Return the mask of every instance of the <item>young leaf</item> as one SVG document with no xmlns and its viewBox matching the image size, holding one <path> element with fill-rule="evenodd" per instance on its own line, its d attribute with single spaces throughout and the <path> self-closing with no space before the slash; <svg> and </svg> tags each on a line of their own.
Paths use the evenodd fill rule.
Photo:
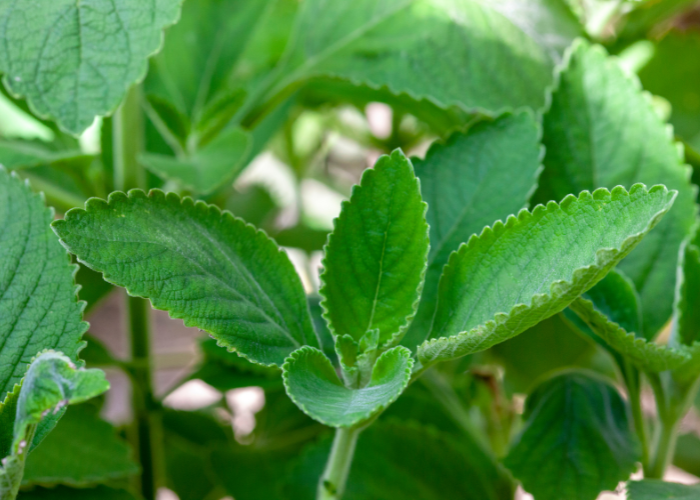
<svg viewBox="0 0 700 500">
<path fill-rule="evenodd" d="M 498 221 L 492 228 L 486 227 L 479 237 L 474 236 L 451 256 L 439 284 L 438 301 L 430 339 L 418 348 L 418 359 L 425 364 L 458 357 L 480 351 L 514 336 L 562 310 L 576 298 L 595 284 L 637 245 L 671 207 L 676 194 L 658 185 L 648 190 L 642 185 L 634 185 L 629 193 L 620 186 L 612 190 L 598 189 L 592 194 L 584 190 L 578 197 L 568 196 L 559 204 L 553 202 L 535 207 L 532 213 L 522 210 L 517 217 L 511 215 L 505 223 Z"/>
<path fill-rule="evenodd" d="M 39 10 L 35 4 L 13 0 L 1 0 L 0 5 L 0 36 L 5 41 L 0 48 L 0 71 L 5 73 L 4 83 L 13 94 L 26 96 L 31 107 L 38 115 L 56 120 L 62 129 L 77 135 L 88 127 L 97 115 L 106 115 L 115 109 L 131 84 L 143 78 L 147 69 L 146 59 L 156 51 L 161 43 L 162 29 L 175 22 L 179 14 L 181 0 L 97 0 L 87 3 L 70 0 L 56 0 L 43 5 Z"/>
<path fill-rule="evenodd" d="M 408 330 L 403 344 L 412 349 L 426 339 L 435 310 L 439 278 L 450 254 L 472 235 L 480 233 L 484 227 L 496 220 L 501 220 L 527 206 L 529 196 L 534 192 L 541 167 L 542 148 L 539 144 L 540 130 L 532 114 L 528 112 L 506 114 L 492 122 L 481 123 L 469 129 L 467 133 L 456 133 L 444 144 L 432 145 L 424 160 L 414 159 L 416 174 L 420 178 L 423 200 L 428 203 L 427 219 L 430 229 L 430 250 L 425 284 L 416 316 Z"/>
<path fill-rule="evenodd" d="M 627 483 L 627 491 L 629 500 L 697 500 L 700 496 L 700 485 L 689 485 L 670 482 L 666 482 L 659 480 L 648 479 L 640 481 L 631 481 Z"/>
<path fill-rule="evenodd" d="M 0 167 L 0 278 L 0 400 L 20 382 L 32 358 L 42 349 L 54 349 L 59 350 L 76 362 L 78 352 L 82 346 L 81 338 L 89 325 L 81 320 L 84 304 L 77 301 L 76 290 L 73 277 L 78 267 L 71 264 L 68 256 L 51 231 L 49 225 L 53 219 L 53 210 L 45 207 L 42 196 L 33 193 L 27 184 L 14 174 L 9 173 Z"/>
<path fill-rule="evenodd" d="M 689 355 L 684 351 L 667 348 L 645 339 L 640 330 L 641 320 L 638 305 L 638 297 L 632 283 L 620 273 L 612 270 L 605 278 L 581 297 L 572 302 L 569 306 L 592 330 L 595 334 L 604 339 L 607 344 L 632 362 L 643 371 L 659 372 L 678 367 L 687 361 Z"/>
<path fill-rule="evenodd" d="M 486 456 L 479 447 L 460 436 L 456 438 L 438 431 L 431 427 L 422 427 L 412 423 L 392 423 L 376 423 L 363 432 L 359 438 L 344 498 L 348 500 L 369 500 L 402 498 L 416 500 L 458 499 L 463 500 L 497 500 L 513 498 L 514 487 L 507 473 L 492 457 Z M 283 498 L 287 500 L 313 498 L 317 488 L 317 484 L 330 450 L 330 440 L 325 440 L 317 444 L 312 444 L 302 453 L 286 479 Z"/>
<path fill-rule="evenodd" d="M 232 128 L 219 135 L 212 141 L 185 158 L 180 158 L 159 154 L 143 154 L 140 158 L 144 166 L 163 179 L 175 180 L 184 187 L 196 193 L 208 194 L 230 181 L 235 177 L 246 164 L 248 153 L 252 145 L 250 135 L 241 128 Z"/>
<path fill-rule="evenodd" d="M 353 391 L 344 386 L 327 357 L 316 348 L 304 347 L 294 352 L 283 364 L 283 376 L 288 396 L 308 415 L 323 424 L 335 427 L 350 427 L 368 420 L 395 401 L 406 387 L 409 381 L 413 365 L 410 350 L 399 346 L 386 351 L 376 360 L 368 386 Z"/>
<path fill-rule="evenodd" d="M 536 108 L 543 104 L 543 89 L 550 83 L 552 63 L 544 49 L 512 22 L 489 6 L 477 1 L 393 0 L 360 0 L 352 2 L 330 2 L 311 0 L 302 5 L 286 56 L 286 67 L 270 95 L 277 94 L 315 76 L 334 76 L 376 88 L 386 86 L 394 93 L 406 93 L 417 99 L 426 98 L 444 107 L 456 104 L 468 109 L 478 108 L 495 111 L 508 107 L 530 106 Z M 501 69 L 507 67 L 521 77 L 505 86 Z"/>
<path fill-rule="evenodd" d="M 640 454 L 640 447 L 630 427 L 626 403 L 613 386 L 594 375 L 583 372 L 570 372 L 553 377 L 536 388 L 526 401 L 525 427 L 514 443 L 504 463 L 522 483 L 525 490 L 539 500 L 594 500 L 602 490 L 614 490 L 619 481 L 626 480 L 634 470 Z"/>
<path fill-rule="evenodd" d="M 106 483 L 111 480 L 128 477 L 139 472 L 139 466 L 132 460 L 130 447 L 116 435 L 115 429 L 96 415 L 94 410 L 83 405 L 68 410 L 56 427 L 35 451 L 30 454 L 25 465 L 23 484 L 43 484 L 47 485 L 62 484 L 74 486 L 85 486 L 98 483 Z"/>
<path fill-rule="evenodd" d="M 16 400 L 16 411 L 13 429 L 13 438 L 9 455 L 3 459 L 0 469 L 0 499 L 14 499 L 19 489 L 27 456 L 39 424 L 48 416 L 58 414 L 66 405 L 79 403 L 103 393 L 110 388 L 103 371 L 97 370 L 88 370 L 76 367 L 69 358 L 55 351 L 44 351 L 32 361 L 22 382 L 22 387 Z"/>
<path fill-rule="evenodd" d="M 88 201 L 85 209 L 74 209 L 66 213 L 65 220 L 53 222 L 53 227 L 64 245 L 86 265 L 103 273 L 107 281 L 126 288 L 131 295 L 149 298 L 155 308 L 169 311 L 171 317 L 183 319 L 186 325 L 201 328 L 216 338 L 219 344 L 257 363 L 281 366 L 285 357 L 302 345 L 318 345 L 310 319 L 305 296 L 300 280 L 287 256 L 262 232 L 214 206 L 154 190 L 147 193 L 134 189 L 127 195 L 121 192 L 111 193 L 108 202 L 94 198 Z"/>
<path fill-rule="evenodd" d="M 560 71 L 550 105 L 543 118 L 543 142 L 546 148 L 545 169 L 540 180 L 540 189 L 536 197 L 538 202 L 560 199 L 567 195 L 603 187 L 612 188 L 618 185 L 628 187 L 640 182 L 650 185 L 661 183 L 679 192 L 674 208 L 657 229 L 619 266 L 632 280 L 641 297 L 644 336 L 652 339 L 671 315 L 676 266 L 680 245 L 690 231 L 695 219 L 694 189 L 690 181 L 690 174 L 668 128 L 660 119 L 652 107 L 648 96 L 641 92 L 638 80 L 624 73 L 615 60 L 608 57 L 603 48 L 580 41 L 571 48 Z"/>
<path fill-rule="evenodd" d="M 336 336 L 349 335 L 358 342 L 368 331 L 379 330 L 379 343 L 394 342 L 400 338 L 415 313 L 423 282 L 429 245 L 427 224 L 425 218 L 426 205 L 421 198 L 420 185 L 414 174 L 412 164 L 399 149 L 388 156 L 381 157 L 373 169 L 366 170 L 359 186 L 354 187 L 351 199 L 343 204 L 342 211 L 328 240 L 320 293 L 324 298 L 321 304 L 325 310 L 331 327 Z"/>
</svg>

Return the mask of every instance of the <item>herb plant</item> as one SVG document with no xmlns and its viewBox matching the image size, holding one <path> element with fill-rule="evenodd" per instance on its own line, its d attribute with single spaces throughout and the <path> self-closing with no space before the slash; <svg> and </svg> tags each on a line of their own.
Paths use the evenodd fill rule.
<svg viewBox="0 0 700 500">
<path fill-rule="evenodd" d="M 461 498 L 499 500 L 521 498 L 523 489 L 539 500 L 594 500 L 603 490 L 617 490 L 629 499 L 700 498 L 697 487 L 665 481 L 672 464 L 700 476 L 700 437 L 692 429 L 700 377 L 700 240 L 696 203 L 700 164 L 699 7 L 695 1 L 437 0 L 92 0 L 88 2 L 0 0 L 0 309 L 0 499 L 163 499 L 167 489 L 181 500 Z M 156 381 L 159 364 L 151 330 L 153 308 L 201 331 L 198 361 L 166 392 Z M 224 398 L 195 410 L 174 409 L 167 396 L 195 379 L 228 396 L 240 388 L 257 387 L 265 401 L 247 432 L 235 424 L 239 410 Z M 105 298 L 119 295 L 131 354 L 127 360 L 108 348 L 82 317 L 101 318 Z M 109 422 L 104 417 L 109 385 L 102 369 L 129 382 L 129 422 Z M 311 188 L 344 199 L 333 221 L 312 209 L 319 197 Z M 389 113 L 384 132 L 372 124 L 379 112 Z M 267 168 L 256 185 L 245 180 L 258 168 Z"/>
</svg>

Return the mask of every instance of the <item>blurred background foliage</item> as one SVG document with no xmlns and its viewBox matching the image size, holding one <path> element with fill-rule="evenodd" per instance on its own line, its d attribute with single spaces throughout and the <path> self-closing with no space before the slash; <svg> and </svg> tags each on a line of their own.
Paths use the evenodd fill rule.
<svg viewBox="0 0 700 500">
<path fill-rule="evenodd" d="M 148 172 L 147 186 L 189 195 L 215 204 L 261 228 L 287 249 L 302 277 L 316 319 L 321 315 L 316 297 L 321 251 L 341 204 L 363 172 L 377 157 L 399 147 L 409 154 L 423 156 L 431 143 L 495 117 L 489 113 L 448 106 L 344 79 L 309 75 L 268 99 L 248 99 L 267 88 L 285 54 L 299 8 L 298 0 L 185 0 L 180 22 L 167 30 L 162 50 L 150 60 L 148 75 L 140 88 L 145 142 L 140 160 Z M 439 478 L 440 484 L 420 484 L 426 498 L 440 490 L 440 498 L 495 499 L 512 496 L 513 483 L 501 465 L 482 454 L 489 448 L 501 457 L 521 424 L 524 396 L 546 372 L 573 365 L 615 376 L 615 368 L 608 355 L 563 315 L 553 317 L 529 331 L 486 352 L 440 366 L 411 387 L 360 440 L 347 498 L 369 498 L 361 487 L 364 481 L 387 481 L 372 489 L 393 488 L 382 498 L 415 497 L 414 476 Z M 159 462 L 164 483 L 163 497 L 187 500 L 311 498 L 329 446 L 329 430 L 302 414 L 285 394 L 278 372 L 254 365 L 217 347 L 214 341 L 160 316 L 156 317 L 156 366 L 160 368 L 156 391 L 165 397 L 162 411 L 164 452 Z M 694 170 L 693 181 L 700 181 L 700 3 L 695 0 L 485 0 L 543 45 L 554 66 L 572 40 L 581 35 L 604 45 L 627 71 L 637 74 L 661 115 L 668 119 Z M 63 132 L 52 122 L 33 115 L 24 100 L 11 97 L 3 87 L 0 97 L 0 160 L 28 180 L 60 214 L 94 196 L 105 197 L 114 189 L 112 156 L 113 118 L 99 119 L 77 139 Z M 77 276 L 92 326 L 84 356 L 90 366 L 108 367 L 114 388 L 103 408 L 71 409 L 40 452 L 60 454 L 65 436 L 101 415 L 116 426 L 88 427 L 101 436 L 83 436 L 120 450 L 129 416 L 125 353 L 112 310 L 122 308 L 121 295 L 93 272 L 82 266 Z M 90 469 L 57 488 L 51 471 L 42 470 L 38 453 L 29 461 L 22 498 L 131 498 L 126 489 L 136 468 L 127 451 L 112 453 L 111 471 L 122 471 L 106 479 Z M 691 474 L 700 474 L 700 416 L 695 409 L 685 420 L 674 464 Z M 401 457 L 435 446 L 441 453 L 424 453 L 439 463 L 404 462 Z M 463 491 L 464 478 L 450 464 L 469 463 L 471 490 Z M 372 474 L 372 463 L 395 464 L 384 479 Z M 100 447 L 85 448 L 98 466 Z M 330 339 L 325 349 L 333 355 Z"/>
</svg>

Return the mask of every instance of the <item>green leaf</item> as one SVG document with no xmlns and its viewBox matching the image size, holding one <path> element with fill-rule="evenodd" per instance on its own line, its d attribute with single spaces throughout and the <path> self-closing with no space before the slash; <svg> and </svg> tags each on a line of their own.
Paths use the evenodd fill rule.
<svg viewBox="0 0 700 500">
<path fill-rule="evenodd" d="M 325 299 L 321 302 L 332 330 L 336 336 L 349 335 L 358 342 L 368 331 L 379 330 L 379 343 L 395 344 L 402 336 L 416 311 L 424 278 L 429 245 L 427 224 L 425 218 L 426 205 L 421 198 L 420 185 L 414 174 L 412 164 L 399 149 L 388 156 L 381 157 L 373 169 L 366 170 L 359 185 L 354 188 L 350 200 L 344 203 L 326 248 L 320 293 Z"/>
<path fill-rule="evenodd" d="M 139 472 L 139 466 L 132 460 L 130 447 L 116 435 L 115 429 L 108 423 L 100 419 L 91 408 L 80 406 L 68 410 L 56 427 L 35 451 L 30 454 L 26 463 L 23 484 L 41 484 L 45 485 L 62 484 L 73 486 L 84 486 L 97 483 L 105 483 L 111 480 L 130 476 Z"/>
<path fill-rule="evenodd" d="M 186 157 L 180 158 L 159 154 L 142 154 L 140 160 L 144 166 L 163 179 L 174 180 L 187 189 L 204 195 L 208 194 L 232 180 L 247 165 L 248 153 L 252 145 L 251 136 L 241 128 L 231 128 L 217 136 L 215 139 Z"/>
<path fill-rule="evenodd" d="M 398 398 L 408 384 L 413 364 L 410 351 L 403 347 L 392 348 L 378 357 L 367 386 L 356 390 L 349 389 L 343 385 L 331 363 L 319 349 L 304 347 L 292 353 L 283 366 L 283 376 L 287 394 L 307 415 L 324 424 L 335 427 L 350 427 L 365 421 L 380 412 Z"/>
<path fill-rule="evenodd" d="M 627 483 L 628 500 L 695 500 L 700 497 L 700 485 L 689 485 L 670 482 L 666 482 L 659 480 L 644 480 L 640 481 L 631 481 Z"/>
<path fill-rule="evenodd" d="M 12 141 L 0 140 L 0 163 L 8 169 L 13 170 L 51 164 L 64 161 L 83 161 L 88 163 L 92 160 L 92 156 L 83 154 L 80 150 L 52 150 L 44 144 L 39 141 L 26 141 L 16 140 Z"/>
<path fill-rule="evenodd" d="M 640 453 L 640 447 L 630 427 L 627 405 L 614 387 L 594 374 L 582 372 L 568 372 L 549 379 L 535 389 L 526 401 L 525 426 L 517 438 L 504 462 L 527 491 L 539 500 L 594 500 L 602 490 L 614 490 L 619 482 L 627 479 L 635 469 Z"/>
<path fill-rule="evenodd" d="M 603 280 L 581 297 L 572 302 L 569 306 L 589 327 L 611 347 L 644 371 L 659 372 L 679 367 L 689 358 L 686 352 L 665 347 L 644 338 L 640 331 L 641 321 L 637 295 L 633 284 L 625 276 L 613 270 Z"/>
<path fill-rule="evenodd" d="M 0 498 L 11 500 L 15 498 L 20 486 L 26 459 L 42 421 L 50 421 L 56 416 L 61 414 L 66 406 L 79 403 L 103 393 L 110 388 L 103 371 L 77 368 L 69 358 L 58 352 L 47 350 L 39 354 L 31 363 L 22 382 L 22 386 L 16 399 L 12 398 L 12 403 L 16 405 L 12 442 L 9 455 L 4 458 L 0 467 Z M 0 409 L 7 411 L 8 403 L 7 398 Z M 1 419 L 7 423 L 7 419 L 4 415 Z"/>
<path fill-rule="evenodd" d="M 0 395 L 0 399 L 16 385 L 24 375 L 31 360 L 40 351 L 47 348 L 59 350 L 76 362 L 78 352 L 84 344 L 80 339 L 88 326 L 82 319 L 83 304 L 77 301 L 74 277 L 77 267 L 71 264 L 68 256 L 51 231 L 49 225 L 53 219 L 53 210 L 45 207 L 42 196 L 33 193 L 27 184 L 16 176 L 0 168 L 0 292 Z"/>
<path fill-rule="evenodd" d="M 5 75 L 4 83 L 13 94 L 26 96 L 31 107 L 39 116 L 55 119 L 61 128 L 74 134 L 82 132 L 93 122 L 95 115 L 107 115 L 116 108 L 130 85 L 144 77 L 147 69 L 147 58 L 157 51 L 161 43 L 163 28 L 175 22 L 179 14 L 180 0 L 98 0 L 85 4 L 71 0 L 55 0 L 38 11 L 34 4 L 12 0 L 3 0 L 0 4 L 0 36 L 6 41 L 0 49 L 0 69 Z"/>
<path fill-rule="evenodd" d="M 640 182 L 650 185 L 661 183 L 678 191 L 678 197 L 670 214 L 619 267 L 632 279 L 641 297 L 644 336 L 652 339 L 671 315 L 677 258 L 681 243 L 690 232 L 696 213 L 694 189 L 690 182 L 690 174 L 666 125 L 661 121 L 635 78 L 625 74 L 614 59 L 608 58 L 603 48 L 578 41 L 568 53 L 551 98 L 551 103 L 543 118 L 543 142 L 546 149 L 545 168 L 540 181 L 540 189 L 536 197 L 539 202 L 558 199 L 585 190 L 622 185 L 628 188 Z"/>
<path fill-rule="evenodd" d="M 186 325 L 201 328 L 216 338 L 219 344 L 257 363 L 281 366 L 285 357 L 302 345 L 318 346 L 309 315 L 305 296 L 300 280 L 287 256 L 262 232 L 214 206 L 154 190 L 147 194 L 133 189 L 128 195 L 119 192 L 111 194 L 108 202 L 94 198 L 88 201 L 85 209 L 73 209 L 67 213 L 64 220 L 54 222 L 53 227 L 63 243 L 81 262 L 102 273 L 107 281 L 126 288 L 131 295 L 149 298 L 155 308 L 169 311 L 171 317 L 183 319 Z"/>
<path fill-rule="evenodd" d="M 522 112 L 517 114 L 506 114 L 494 121 L 481 123 L 471 128 L 465 133 L 456 133 L 444 144 L 436 144 L 431 147 L 424 160 L 414 159 L 416 174 L 420 179 L 423 198 L 428 204 L 427 219 L 430 229 L 430 250 L 425 284 L 417 313 L 402 344 L 413 349 L 427 338 L 435 310 L 439 278 L 450 255 L 462 243 L 468 241 L 471 235 L 480 233 L 484 227 L 496 220 L 501 220 L 527 206 L 530 195 L 534 192 L 541 167 L 542 148 L 539 144 L 540 130 L 531 112 Z"/>
<path fill-rule="evenodd" d="M 672 107 L 672 111 L 670 120 L 676 133 L 688 141 L 696 148 L 700 148 L 700 90 L 695 83 L 700 79 L 700 61 L 694 56 L 700 49 L 700 34 L 689 30 L 684 33 L 672 31 L 665 36 L 658 44 L 654 55 L 647 65 L 640 71 L 639 76 L 645 89 L 668 100 Z"/>
<path fill-rule="evenodd" d="M 494 9 L 477 1 L 395 0 L 361 0 L 349 3 L 312 0 L 302 5 L 286 56 L 286 66 L 267 99 L 315 76 L 333 76 L 377 88 L 386 85 L 392 93 L 406 93 L 416 99 L 428 98 L 442 107 L 457 104 L 468 109 L 479 108 L 495 112 L 506 107 L 530 106 L 536 108 L 544 103 L 543 89 L 551 82 L 552 63 L 545 50 L 516 25 Z M 507 68 L 521 77 L 506 84 L 499 68 Z"/>
<path fill-rule="evenodd" d="M 430 339 L 418 348 L 418 358 L 424 365 L 480 351 L 514 336 L 562 310 L 580 295 L 597 283 L 623 258 L 633 249 L 671 207 L 676 194 L 660 185 L 647 190 L 643 185 L 634 185 L 629 193 L 622 186 L 612 190 L 598 189 L 592 194 L 584 190 L 578 197 L 568 196 L 559 204 L 553 202 L 535 207 L 531 213 L 523 209 L 517 216 L 510 216 L 505 223 L 498 221 L 492 228 L 486 227 L 479 237 L 474 236 L 451 256 L 439 284 L 438 301 Z"/>
<path fill-rule="evenodd" d="M 654 28 L 664 26 L 664 22 L 671 20 L 674 17 L 692 8 L 696 0 L 660 0 L 650 2 L 646 1 L 642 2 L 635 2 L 629 6 L 633 9 L 624 17 L 622 29 L 618 36 L 619 42 L 622 45 L 639 40 L 641 38 L 649 37 L 654 38 L 658 37 L 661 33 L 655 32 Z M 670 73 L 674 71 L 674 68 L 666 67 L 665 72 Z M 691 61 L 683 61 L 685 65 Z M 682 84 L 682 82 L 677 82 L 677 84 Z"/>
<path fill-rule="evenodd" d="M 676 346 L 691 345 L 700 340 L 700 248 L 695 244 L 697 240 L 690 240 L 685 242 L 681 250 L 679 265 L 673 328 L 671 338 L 671 343 Z"/>
<path fill-rule="evenodd" d="M 400 498 L 415 500 L 440 500 L 448 498 L 466 500 L 497 500 L 513 498 L 513 485 L 506 472 L 490 457 L 485 456 L 479 447 L 467 440 L 442 433 L 433 428 L 420 426 L 410 423 L 391 422 L 374 424 L 362 433 L 359 438 L 345 493 L 342 497 L 347 500 L 386 500 Z M 286 478 L 283 498 L 287 500 L 313 498 L 330 449 L 330 438 L 318 444 L 312 445 L 301 455 L 298 462 Z"/>
<path fill-rule="evenodd" d="M 137 500 L 132 494 L 125 490 L 115 489 L 104 486 L 99 486 L 95 488 L 76 488 L 76 489 L 61 486 L 54 488 L 38 488 L 28 491 L 21 491 L 18 497 L 19 500 L 93 500 L 97 499 L 102 500 Z"/>
</svg>

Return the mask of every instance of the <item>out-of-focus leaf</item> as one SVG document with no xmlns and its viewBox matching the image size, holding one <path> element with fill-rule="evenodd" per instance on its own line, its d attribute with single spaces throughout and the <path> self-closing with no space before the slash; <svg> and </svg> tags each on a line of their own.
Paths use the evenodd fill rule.
<svg viewBox="0 0 700 500">
<path fill-rule="evenodd" d="M 104 486 L 99 486 L 95 488 L 71 488 L 63 486 L 59 486 L 54 488 L 37 488 L 27 491 L 21 491 L 17 500 L 116 500 L 138 500 L 130 492 L 120 489 L 115 489 Z"/>
<path fill-rule="evenodd" d="M 394 422 L 374 424 L 360 435 L 348 481 L 343 498 L 349 500 L 392 500 L 398 498 L 409 498 L 413 500 L 433 500 L 447 498 L 470 500 L 499 500 L 513 497 L 513 486 L 507 474 L 492 458 L 484 456 L 478 447 L 466 440 L 443 434 L 432 428 Z M 330 449 L 330 439 L 326 439 L 306 449 L 286 478 L 283 498 L 287 500 L 313 498 Z"/>
<path fill-rule="evenodd" d="M 35 451 L 30 454 L 26 462 L 23 484 L 41 484 L 45 485 L 62 484 L 73 486 L 83 486 L 102 483 L 136 474 L 140 470 L 131 457 L 132 453 L 130 447 L 116 435 L 115 429 L 96 415 L 93 410 L 82 405 L 68 410 L 56 427 Z"/>
<path fill-rule="evenodd" d="M 116 108 L 131 84 L 143 78 L 147 68 L 146 59 L 156 51 L 161 43 L 163 28 L 177 21 L 181 0 L 101 0 L 85 3 L 68 0 L 56 0 L 43 5 L 39 10 L 33 3 L 4 0 L 0 5 L 0 22 L 4 43 L 0 49 L 0 71 L 5 73 L 4 83 L 13 94 L 26 96 L 31 107 L 38 115 L 55 119 L 62 128 L 74 134 L 80 133 L 92 123 L 96 115 L 107 115 Z"/>
<path fill-rule="evenodd" d="M 700 496 L 700 485 L 689 485 L 670 482 L 666 482 L 659 480 L 644 480 L 640 481 L 631 481 L 627 483 L 628 500 L 697 500 Z"/>
<path fill-rule="evenodd" d="M 620 481 L 626 480 L 635 469 L 641 449 L 631 429 L 626 402 L 612 385 L 594 375 L 583 372 L 568 372 L 549 379 L 536 388 L 526 401 L 525 426 L 517 438 L 504 462 L 526 490 L 539 500 L 559 500 L 565 498 L 575 500 L 594 500 L 602 490 L 613 490 Z"/>
</svg>

